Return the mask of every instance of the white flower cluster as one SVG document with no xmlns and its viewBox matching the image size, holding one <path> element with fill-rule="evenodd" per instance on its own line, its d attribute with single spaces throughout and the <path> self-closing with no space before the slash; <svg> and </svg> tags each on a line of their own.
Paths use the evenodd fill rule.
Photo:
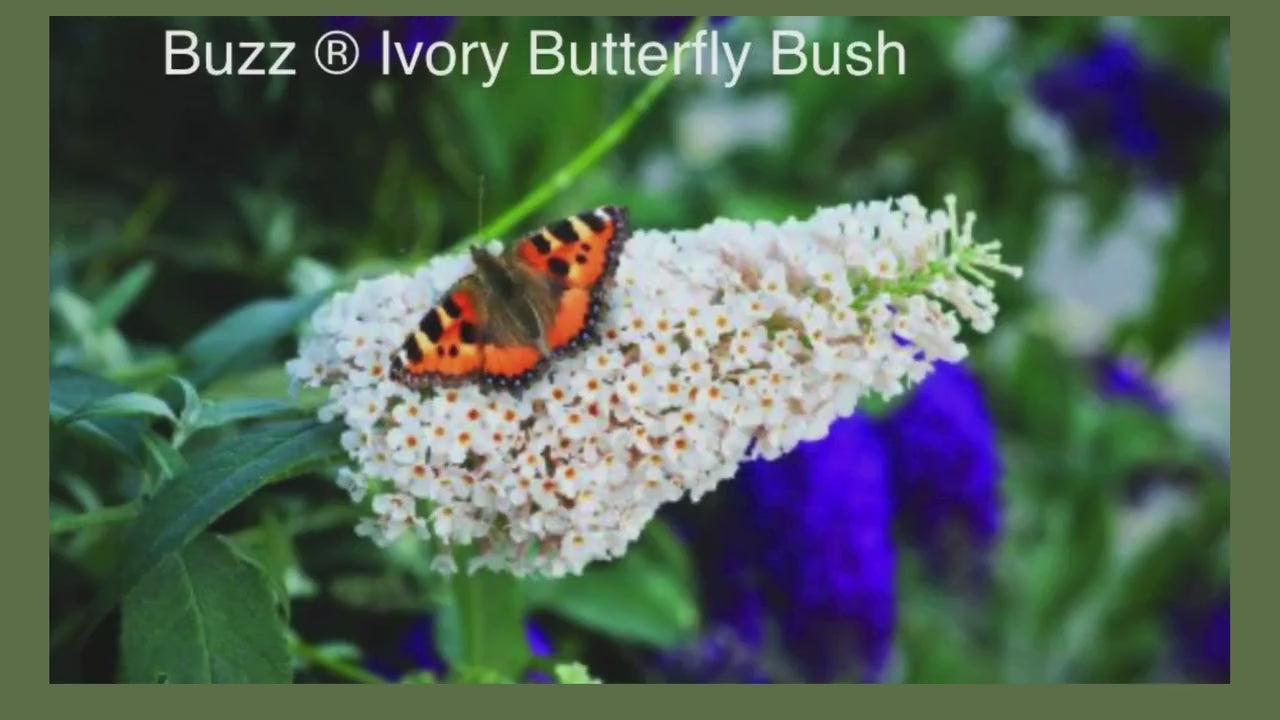
<svg viewBox="0 0 1280 720">
<path fill-rule="evenodd" d="M 410 530 L 438 542 L 437 570 L 455 571 L 450 546 L 475 545 L 469 569 L 484 567 L 553 576 L 580 572 L 587 563 L 621 555 L 661 505 L 688 494 L 695 500 L 732 475 L 745 458 L 778 456 L 805 440 L 819 439 L 869 391 L 890 397 L 926 376 L 935 360 L 959 360 L 967 351 L 957 338 L 964 320 L 981 332 L 991 328 L 997 308 L 984 269 L 1018 274 L 998 260 L 999 243 L 974 244 L 971 214 L 959 225 L 952 197 L 946 211 L 928 211 L 913 197 L 823 209 L 807 220 L 772 224 L 719 220 L 692 231 L 637 231 L 625 247 L 601 328 L 601 343 L 560 361 L 519 397 L 470 385 L 417 392 L 387 379 L 389 360 L 424 311 L 472 265 L 469 256 L 441 256 L 412 276 L 396 274 L 363 283 L 321 306 L 289 372 L 296 381 L 331 391 L 321 419 L 342 418 L 348 427 L 342 441 L 353 465 L 340 472 L 340 483 L 358 501 L 371 494 L 373 517 L 362 521 L 356 532 L 386 544 Z"/>
</svg>

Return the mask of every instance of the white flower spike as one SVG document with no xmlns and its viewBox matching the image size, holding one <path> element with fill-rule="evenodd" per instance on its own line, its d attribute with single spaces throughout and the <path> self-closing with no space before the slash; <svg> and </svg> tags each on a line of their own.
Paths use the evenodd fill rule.
<svg viewBox="0 0 1280 720">
<path fill-rule="evenodd" d="M 427 306 L 472 266 L 469 257 L 437 258 L 414 275 L 396 274 L 361 283 L 320 307 L 289 371 L 296 384 L 330 389 L 321 419 L 341 418 L 350 428 L 342 440 L 352 464 L 337 479 L 356 501 L 370 496 L 372 512 L 355 530 L 383 545 L 409 533 L 449 546 L 476 545 L 470 566 L 553 576 L 580 573 L 589 562 L 621 556 L 661 505 L 689 495 L 696 500 L 730 477 L 744 459 L 779 456 L 803 441 L 819 438 L 870 392 L 891 397 L 924 378 L 937 360 L 957 361 L 968 351 L 957 338 L 963 321 L 981 333 L 991 329 L 996 312 L 990 272 L 1019 276 L 1020 270 L 1000 262 L 999 243 L 974 243 L 972 212 L 960 224 L 952 196 L 945 211 L 927 211 L 912 195 L 897 199 L 822 209 L 807 220 L 751 223 L 720 219 L 694 231 L 637 230 L 623 252 L 596 347 L 557 361 L 519 397 L 473 385 L 416 391 L 389 380 L 384 367 Z M 438 556 L 432 566 L 445 573 L 458 570 L 448 556 Z"/>
</svg>

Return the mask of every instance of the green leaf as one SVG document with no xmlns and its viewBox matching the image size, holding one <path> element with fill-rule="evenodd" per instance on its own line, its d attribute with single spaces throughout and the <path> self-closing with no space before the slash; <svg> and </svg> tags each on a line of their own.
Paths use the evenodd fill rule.
<svg viewBox="0 0 1280 720">
<path fill-rule="evenodd" d="M 72 291 L 65 288 L 58 288 L 51 294 L 50 301 L 51 310 L 60 320 L 69 333 L 76 338 L 77 342 L 86 347 L 92 344 L 96 328 L 96 318 L 92 304 Z"/>
<path fill-rule="evenodd" d="M 95 318 L 99 327 L 113 325 L 134 303 L 150 283 L 155 271 L 155 263 L 148 260 L 137 264 L 98 297 L 96 304 Z"/>
<path fill-rule="evenodd" d="M 87 615 L 86 633 L 104 616 L 122 595 L 130 590 L 166 556 L 179 550 L 220 516 L 266 484 L 324 466 L 340 457 L 340 423 L 321 424 L 312 420 L 267 424 L 214 444 L 190 460 L 188 470 L 163 486 L 140 513 L 121 542 L 118 564 L 103 584 Z"/>
<path fill-rule="evenodd" d="M 201 417 L 196 425 L 197 429 L 206 429 L 251 419 L 258 419 L 297 411 L 298 407 L 294 403 L 271 399 L 239 398 L 220 401 L 206 401 Z"/>
<path fill-rule="evenodd" d="M 180 424 L 185 432 L 189 434 L 201 419 L 204 404 L 197 390 L 191 382 L 179 376 L 171 376 L 172 380 L 179 385 L 182 390 L 184 399 L 180 420 Z"/>
<path fill-rule="evenodd" d="M 157 397 L 142 392 L 126 392 L 95 400 L 65 416 L 61 422 L 72 422 L 88 418 L 145 416 L 160 417 L 176 424 L 177 418 L 167 404 Z"/>
<path fill-rule="evenodd" d="M 128 362 L 130 352 L 124 337 L 111 326 L 99 327 L 94 305 L 84 298 L 65 288 L 58 288 L 50 294 L 50 307 L 53 314 L 57 316 L 84 355 L 96 366 L 116 367 Z"/>
<path fill-rule="evenodd" d="M 583 574 L 554 580 L 528 580 L 525 584 L 531 606 L 554 612 L 568 619 L 618 639 L 661 647 L 672 647 L 693 637 L 699 625 L 699 615 L 693 580 L 684 552 L 662 523 L 653 521 L 637 544 L 622 558 L 606 564 L 589 566 Z"/>
<path fill-rule="evenodd" d="M 166 555 L 124 599 L 121 618 L 121 658 L 123 679 L 127 682 L 152 683 L 162 678 L 169 683 L 288 683 L 293 679 L 285 626 L 262 570 L 242 559 L 222 537 L 204 534 L 178 552 Z"/>
<path fill-rule="evenodd" d="M 181 354 L 188 366 L 187 377 L 198 386 L 203 386 L 233 368 L 244 358 L 266 349 L 293 330 L 294 326 L 315 309 L 325 297 L 327 293 L 316 293 L 296 298 L 261 300 L 242 307 L 221 318 L 203 330 L 183 346 Z"/>
<path fill-rule="evenodd" d="M 50 369 L 50 416 L 56 423 L 63 423 L 78 409 L 95 401 L 126 392 L 126 388 L 96 375 L 67 367 L 55 367 Z M 128 459 L 140 464 L 145 461 L 145 451 L 140 438 L 147 425 L 144 421 L 136 417 L 94 417 L 67 422 L 62 427 Z"/>
<path fill-rule="evenodd" d="M 304 294 L 318 292 L 335 285 L 338 281 L 338 274 L 332 267 L 310 257 L 303 256 L 295 259 L 291 265 L 287 275 L 287 281 L 290 287 L 295 293 Z"/>
<path fill-rule="evenodd" d="M 148 455 L 155 464 L 164 480 L 169 480 L 185 470 L 187 466 L 186 462 L 180 452 L 167 441 L 158 435 L 150 431 L 145 431 L 142 436 L 143 443 Z"/>
</svg>

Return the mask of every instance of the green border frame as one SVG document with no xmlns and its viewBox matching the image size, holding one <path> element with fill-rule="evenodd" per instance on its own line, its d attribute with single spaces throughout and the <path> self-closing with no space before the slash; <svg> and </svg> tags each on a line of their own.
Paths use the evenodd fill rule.
<svg viewBox="0 0 1280 720">
<path fill-rule="evenodd" d="M 48 63 L 50 14 L 108 14 L 92 0 L 55 3 L 48 14 L 7 13 L 0 53 L 12 123 L 3 139 L 13 214 L 7 249 L 18 260 L 5 266 L 7 324 L 16 331 L 4 366 L 11 415 L 44 413 L 45 389 L 26 378 L 47 375 L 48 329 L 23 311 L 25 296 L 37 304 L 48 302 L 48 276 L 27 266 L 44 262 L 34 238 L 49 236 Z M 987 715 L 994 709 L 1037 715 L 1075 715 L 1088 709 L 1196 716 L 1229 710 L 1222 705 L 1229 686 L 1161 686 L 1082 688 L 1051 686 L 1001 689 L 856 686 L 731 690 L 658 685 L 645 694 L 689 711 L 738 712 L 769 714 L 805 703 L 804 709 L 893 714 L 915 711 L 956 712 L 960 696 L 982 703 L 973 710 Z M 1261 685 L 1259 668 L 1265 663 L 1268 611 L 1277 606 L 1276 583 L 1259 578 L 1270 549 L 1261 531 L 1280 491 L 1266 477 L 1251 442 L 1270 432 L 1269 414 L 1258 393 L 1248 393 L 1235 413 L 1257 423 L 1233 423 L 1245 442 L 1236 442 L 1235 467 L 1244 471 L 1243 501 L 1233 492 L 1235 614 L 1249 631 L 1232 633 L 1233 685 Z M 9 669 L 10 685 L 49 684 L 47 665 L 26 655 L 31 649 L 48 649 L 48 629 L 27 619 L 47 613 L 48 565 L 24 552 L 11 552 L 13 582 L 5 636 L 11 654 L 26 658 Z M 1265 130 L 1278 126 L 1268 100 L 1239 92 L 1242 85 L 1264 89 L 1275 61 L 1264 58 L 1268 23 L 1233 23 L 1232 55 L 1232 136 L 1263 140 Z M 9 547 L 25 548 L 24 537 L 47 541 L 44 515 L 29 510 L 47 504 L 47 494 L 33 485 L 48 474 L 48 432 L 27 435 L 20 424 L 9 446 L 17 449 L 9 477 L 11 520 L 6 529 L 20 540 Z M 491 710 L 527 711 L 524 694 L 567 691 L 524 686 L 493 692 L 470 686 L 403 686 L 404 699 L 381 698 L 376 712 L 439 713 Z M 1232 223 L 1265 237 L 1260 210 L 1276 202 L 1269 181 L 1274 175 L 1256 152 L 1241 152 L 1249 144 L 1235 141 L 1231 153 L 1231 175 L 1237 190 L 1231 206 Z M 1267 241 L 1245 244 L 1246 260 L 1233 262 L 1233 304 L 1243 309 L 1246 328 L 1268 305 L 1260 293 L 1271 278 L 1267 257 L 1280 253 L 1279 245 Z M 252 2 L 218 2 L 216 11 L 314 15 L 352 9 L 350 3 L 279 0 Z M 298 714 L 366 708 L 351 690 L 322 690 L 323 698 L 290 698 L 279 710 Z M 951 14 L 959 8 L 942 0 L 913 3 L 910 12 L 900 3 L 849 4 L 826 0 L 805 4 L 810 10 L 915 13 L 931 8 Z M 95 714 L 104 709 L 95 691 L 68 689 L 42 696 L 42 709 Z M 574 702 L 586 711 L 618 712 L 617 699 L 636 691 L 620 686 L 600 686 Z M 162 691 L 145 699 L 147 711 L 188 716 L 200 707 Z M 218 695 L 229 704 L 207 706 L 222 716 L 238 702 L 254 703 L 270 690 L 228 690 Z M 1124 8 L 1193 14 L 1192 3 L 1147 0 Z M 488 12 L 478 13 L 475 2 L 465 4 L 471 14 L 495 14 L 506 8 L 525 14 L 530 8 L 515 0 L 481 3 Z M 381 12 L 411 14 L 429 8 L 403 1 L 378 4 Z M 1239 353 L 1245 374 L 1265 374 L 1260 353 Z M 171 5 L 136 1 L 128 14 L 161 13 Z M 557 3 L 559 10 L 600 10 L 599 3 Z M 1005 12 L 1028 13 L 1025 4 L 997 3 Z M 1087 3 L 1074 9 L 1116 10 L 1115 4 Z M 463 3 L 430 3 L 430 11 L 441 12 Z M 145 691 L 121 690 L 141 700 Z M 1258 185 L 1237 182 L 1256 176 Z M 1253 336 L 1243 334 L 1246 350 Z"/>
</svg>

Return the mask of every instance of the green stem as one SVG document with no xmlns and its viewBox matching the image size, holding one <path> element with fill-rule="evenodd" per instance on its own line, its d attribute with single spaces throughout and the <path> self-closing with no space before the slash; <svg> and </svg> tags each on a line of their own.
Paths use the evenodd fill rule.
<svg viewBox="0 0 1280 720">
<path fill-rule="evenodd" d="M 472 547 L 460 546 L 452 549 L 458 570 L 450 576 L 451 608 L 459 632 L 458 660 L 450 667 L 451 681 L 456 682 L 511 682 L 516 680 L 526 668 L 530 659 L 523 628 L 523 610 L 518 583 L 511 574 L 484 570 L 473 574 L 467 571 L 469 561 L 475 552 Z"/>
<path fill-rule="evenodd" d="M 481 613 L 476 608 L 476 599 L 472 582 L 466 568 L 467 555 L 460 552 L 456 554 L 459 568 L 449 579 L 454 609 L 460 629 L 461 641 L 460 655 L 463 667 L 455 668 L 456 671 L 464 672 L 475 662 L 482 652 L 484 627 Z"/>
<path fill-rule="evenodd" d="M 557 193 L 565 189 L 623 139 L 652 105 L 675 77 L 676 69 L 670 67 L 667 72 L 653 78 L 622 113 L 596 138 L 550 177 L 536 187 L 503 213 L 471 235 L 449 247 L 445 252 L 454 252 L 476 243 L 505 235 L 528 216 L 546 203 Z M 686 31 L 686 40 L 705 24 L 705 18 L 699 17 Z"/>
<path fill-rule="evenodd" d="M 123 505 L 104 507 L 78 514 L 51 518 L 49 525 L 51 535 L 73 532 L 87 528 L 123 522 L 133 518 L 139 513 L 140 505 L 136 502 L 131 502 Z"/>
<path fill-rule="evenodd" d="M 925 268 L 907 276 L 890 280 L 882 280 L 867 276 L 863 269 L 854 270 L 849 276 L 851 286 L 861 289 L 853 305 L 854 309 L 861 310 L 871 301 L 883 294 L 900 297 L 917 294 L 926 291 L 935 280 L 955 275 L 959 272 L 966 272 L 977 275 L 980 281 L 985 279 L 985 284 L 995 284 L 990 278 L 980 273 L 978 259 L 982 257 L 983 247 L 967 246 L 954 251 L 948 257 L 930 262 Z M 997 268 L 1003 272 L 1011 272 L 1019 270 L 1008 266 L 1001 266 Z"/>
<path fill-rule="evenodd" d="M 856 288 L 859 284 L 863 289 L 855 301 L 854 308 L 860 310 L 865 308 L 867 303 L 884 294 L 896 297 L 916 294 L 926 289 L 936 279 L 949 274 L 945 261 L 935 261 L 923 270 L 908 276 L 887 281 L 869 277 L 861 277 L 855 280 L 851 276 Z M 855 274 L 862 275 L 863 271 L 859 269 Z"/>
<path fill-rule="evenodd" d="M 295 657 L 309 665 L 321 668 L 336 676 L 353 682 L 367 684 L 388 684 L 385 679 L 357 665 L 336 657 L 304 642 L 300 638 L 293 637 L 291 643 L 291 650 Z"/>
</svg>

